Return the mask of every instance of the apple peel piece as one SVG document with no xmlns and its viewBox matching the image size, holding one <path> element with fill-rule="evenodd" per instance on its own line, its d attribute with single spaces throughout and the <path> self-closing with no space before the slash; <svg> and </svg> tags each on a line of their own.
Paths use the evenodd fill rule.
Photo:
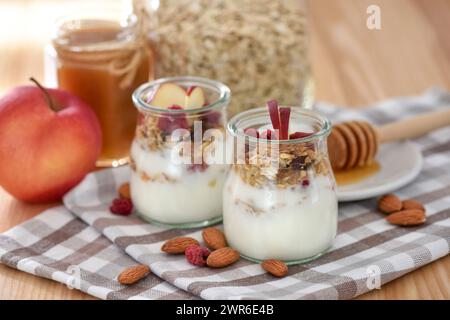
<svg viewBox="0 0 450 320">
<path fill-rule="evenodd" d="M 273 129 L 278 130 L 280 130 L 280 117 L 278 107 L 278 103 L 276 100 L 272 100 L 268 102 L 267 101 L 267 105 L 269 112 L 270 117 L 272 124 Z"/>
<path fill-rule="evenodd" d="M 260 136 L 261 139 L 272 140 L 278 140 L 279 137 L 277 132 L 279 131 L 277 130 L 268 130 L 270 129 L 263 131 Z"/>
<path fill-rule="evenodd" d="M 289 139 L 289 126 L 291 110 L 289 107 L 284 107 L 279 109 L 280 127 L 280 138 L 281 140 L 285 140 Z"/>
<path fill-rule="evenodd" d="M 311 136 L 314 133 L 304 132 L 296 132 L 291 134 L 290 133 L 289 139 L 299 139 Z"/>
</svg>

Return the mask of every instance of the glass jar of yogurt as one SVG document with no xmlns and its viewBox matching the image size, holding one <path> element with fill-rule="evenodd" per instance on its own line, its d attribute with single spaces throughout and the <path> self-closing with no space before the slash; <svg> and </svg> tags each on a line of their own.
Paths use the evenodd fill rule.
<svg viewBox="0 0 450 320">
<path fill-rule="evenodd" d="M 274 138 L 274 133 L 267 135 L 267 130 L 274 130 L 269 113 L 263 108 L 253 109 L 237 115 L 228 123 L 228 129 L 238 150 L 242 150 L 241 155 L 235 156 L 235 162 L 230 170 L 224 187 L 223 206 L 223 215 L 224 229 L 229 245 L 239 251 L 241 255 L 251 260 L 259 262 L 268 259 L 278 259 L 290 264 L 303 263 L 316 258 L 330 248 L 337 233 L 338 204 L 335 181 L 327 153 L 327 137 L 330 131 L 330 122 L 316 112 L 296 107 L 289 108 L 290 120 L 284 127 L 286 131 L 284 139 Z"/>
<path fill-rule="evenodd" d="M 131 149 L 131 167 L 132 171 L 130 183 L 132 201 L 141 217 L 152 223 L 178 228 L 190 228 L 210 225 L 222 220 L 222 191 L 228 168 L 224 162 L 207 156 L 223 149 L 225 139 L 226 111 L 231 96 L 229 88 L 218 82 L 196 77 L 176 77 L 161 79 L 142 85 L 133 93 L 133 101 L 139 112 L 136 134 Z"/>
</svg>

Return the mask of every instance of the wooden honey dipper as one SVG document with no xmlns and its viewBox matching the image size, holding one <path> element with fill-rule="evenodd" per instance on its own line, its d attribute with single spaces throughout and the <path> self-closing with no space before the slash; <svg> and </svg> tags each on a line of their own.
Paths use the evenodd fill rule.
<svg viewBox="0 0 450 320">
<path fill-rule="evenodd" d="M 377 127 L 365 121 L 347 121 L 333 126 L 331 133 L 328 138 L 328 150 L 331 163 L 334 170 L 346 170 L 358 167 L 369 165 L 374 161 L 380 144 L 384 143 L 416 138 L 439 128 L 450 125 L 450 109 L 447 110 L 429 113 L 413 117 L 381 126 Z"/>
</svg>

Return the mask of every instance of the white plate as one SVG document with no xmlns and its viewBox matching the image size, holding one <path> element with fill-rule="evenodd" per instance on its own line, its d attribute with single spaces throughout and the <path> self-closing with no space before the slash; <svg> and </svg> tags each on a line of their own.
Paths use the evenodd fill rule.
<svg viewBox="0 0 450 320">
<path fill-rule="evenodd" d="M 364 180 L 357 183 L 342 186 L 338 186 L 338 198 L 341 202 L 361 200 L 379 196 L 388 193 L 392 192 L 412 182 L 418 175 L 422 169 L 423 159 L 421 152 L 415 144 L 409 141 L 401 142 L 380 145 L 381 146 L 377 156 L 377 160 L 381 167 L 380 171 Z"/>
</svg>

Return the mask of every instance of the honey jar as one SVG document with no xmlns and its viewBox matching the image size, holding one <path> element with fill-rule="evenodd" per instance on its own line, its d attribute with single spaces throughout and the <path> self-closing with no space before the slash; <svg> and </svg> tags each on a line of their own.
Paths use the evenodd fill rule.
<svg viewBox="0 0 450 320">
<path fill-rule="evenodd" d="M 116 17 L 104 15 L 100 17 L 74 17 L 63 19 L 58 23 L 52 43 L 56 57 L 56 74 L 57 86 L 70 92 L 82 99 L 94 110 L 100 122 L 103 136 L 102 151 L 97 163 L 98 167 L 106 167 L 122 165 L 127 163 L 131 144 L 136 126 L 137 114 L 131 98 L 133 92 L 138 86 L 152 78 L 153 60 L 149 49 L 142 37 L 139 19 L 134 15 L 130 14 L 125 17 Z"/>
</svg>

